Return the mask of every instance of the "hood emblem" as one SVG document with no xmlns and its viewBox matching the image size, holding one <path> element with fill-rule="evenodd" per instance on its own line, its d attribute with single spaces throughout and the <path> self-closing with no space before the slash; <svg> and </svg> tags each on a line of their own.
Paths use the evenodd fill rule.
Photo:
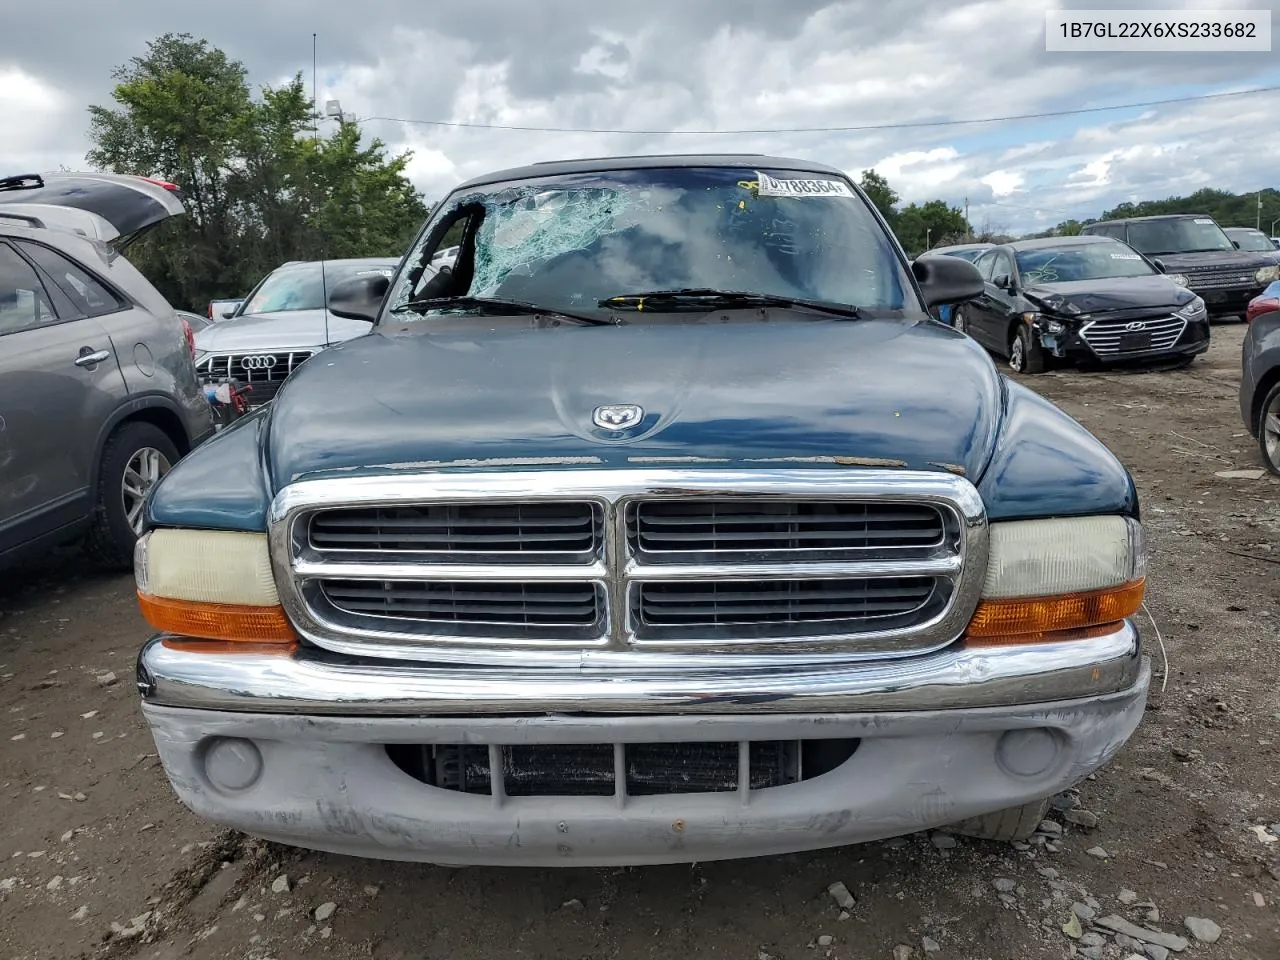
<svg viewBox="0 0 1280 960">
<path fill-rule="evenodd" d="M 243 357 L 240 361 L 240 366 L 245 370 L 269 370 L 275 367 L 277 363 L 277 358 L 273 355 L 253 355 Z"/>
<path fill-rule="evenodd" d="M 1125 329 L 1128 331 L 1138 331 L 1145 330 L 1147 326 L 1146 321 L 1134 321 L 1126 324 Z"/>
<path fill-rule="evenodd" d="M 623 430 L 639 424 L 643 418 L 644 414 L 643 408 L 634 404 L 608 404 L 596 407 L 592 416 L 593 423 L 598 427 L 611 430 Z"/>
</svg>

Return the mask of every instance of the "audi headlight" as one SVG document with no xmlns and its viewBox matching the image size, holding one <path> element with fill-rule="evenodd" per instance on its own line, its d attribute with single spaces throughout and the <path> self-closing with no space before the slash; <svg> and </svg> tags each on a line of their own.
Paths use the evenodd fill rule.
<svg viewBox="0 0 1280 960">
<path fill-rule="evenodd" d="M 1189 279 L 1185 275 L 1175 274 L 1171 274 L 1167 277 L 1178 286 L 1187 287 L 1189 286 Z"/>
<path fill-rule="evenodd" d="M 998 522 L 989 527 L 989 561 L 981 600 L 965 634 L 970 642 L 988 645 L 1011 644 L 1090 635 L 1098 629 L 1106 629 L 1137 612 L 1143 600 L 1145 580 L 1145 553 L 1140 523 L 1124 516 L 1090 517 Z"/>
<path fill-rule="evenodd" d="M 198 365 L 210 352 L 197 349 L 194 354 L 193 357 L 194 362 Z"/>
<path fill-rule="evenodd" d="M 1265 284 L 1280 281 L 1280 264 L 1260 268 L 1255 274 L 1255 279 L 1258 283 Z"/>
<path fill-rule="evenodd" d="M 1177 311 L 1177 315 L 1186 319 L 1197 319 L 1206 312 L 1206 305 L 1202 298 L 1197 296 L 1187 304 L 1182 307 Z"/>
<path fill-rule="evenodd" d="M 181 638 L 263 644 L 293 644 L 297 638 L 281 606 L 271 569 L 266 535 L 257 533 L 179 529 L 156 529 L 140 538 L 135 548 L 134 563 L 138 598 L 143 615 L 155 629 Z"/>
</svg>

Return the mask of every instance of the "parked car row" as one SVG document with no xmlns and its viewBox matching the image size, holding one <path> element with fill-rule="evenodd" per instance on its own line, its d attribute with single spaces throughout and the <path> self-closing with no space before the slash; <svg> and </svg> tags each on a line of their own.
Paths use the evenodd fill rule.
<svg viewBox="0 0 1280 960">
<path fill-rule="evenodd" d="M 1087 225 L 1080 236 L 1016 241 L 1006 245 L 974 244 L 934 248 L 923 257 L 957 257 L 975 262 L 986 284 L 982 296 L 938 314 L 939 318 L 968 333 L 1020 373 L 1036 373 L 1058 362 L 1186 365 L 1208 348 L 1211 320 L 1242 315 L 1267 284 L 1280 278 L 1280 253 L 1261 231 L 1232 228 L 1230 234 L 1206 216 L 1174 215 L 1099 222 Z"/>
</svg>

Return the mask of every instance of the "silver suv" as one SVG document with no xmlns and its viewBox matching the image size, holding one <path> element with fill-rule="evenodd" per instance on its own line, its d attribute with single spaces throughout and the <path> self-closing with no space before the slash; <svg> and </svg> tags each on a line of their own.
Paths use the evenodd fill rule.
<svg viewBox="0 0 1280 960">
<path fill-rule="evenodd" d="M 143 522 L 143 507 L 150 489 L 180 457 L 213 433 L 212 412 L 194 372 L 194 333 L 152 285 L 119 252 L 137 235 L 185 211 L 175 185 L 133 176 L 71 173 L 0 178 L 0 566 L 9 566 L 30 551 L 82 539 L 90 555 L 107 567 L 127 569 Z"/>
<path fill-rule="evenodd" d="M 293 371 L 326 347 L 370 333 L 370 322 L 340 317 L 324 308 L 328 289 L 354 277 L 372 276 L 391 277 L 400 263 L 398 258 L 365 258 L 321 261 L 291 261 L 280 266 L 263 279 L 229 317 L 217 321 L 196 334 L 198 372 L 203 383 L 213 386 L 230 381 L 246 392 L 248 407 L 258 407 L 272 399 Z"/>
</svg>

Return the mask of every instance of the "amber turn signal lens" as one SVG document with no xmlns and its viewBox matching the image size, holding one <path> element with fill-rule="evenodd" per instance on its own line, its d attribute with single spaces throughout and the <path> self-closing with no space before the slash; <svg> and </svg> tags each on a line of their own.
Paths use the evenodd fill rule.
<svg viewBox="0 0 1280 960">
<path fill-rule="evenodd" d="M 1043 640 L 1045 635 L 1087 630 L 1101 625 L 1116 623 L 1134 614 L 1140 609 L 1144 594 L 1145 578 L 1116 587 L 1081 593 L 1047 597 L 1015 598 L 981 601 L 968 626 L 966 636 L 977 641 L 1005 641 L 1012 643 Z"/>
<path fill-rule="evenodd" d="M 139 592 L 138 597 L 142 614 L 151 625 L 158 630 L 188 638 L 259 644 L 294 644 L 298 637 L 280 606 L 252 606 L 189 601 L 155 597 Z"/>
</svg>

